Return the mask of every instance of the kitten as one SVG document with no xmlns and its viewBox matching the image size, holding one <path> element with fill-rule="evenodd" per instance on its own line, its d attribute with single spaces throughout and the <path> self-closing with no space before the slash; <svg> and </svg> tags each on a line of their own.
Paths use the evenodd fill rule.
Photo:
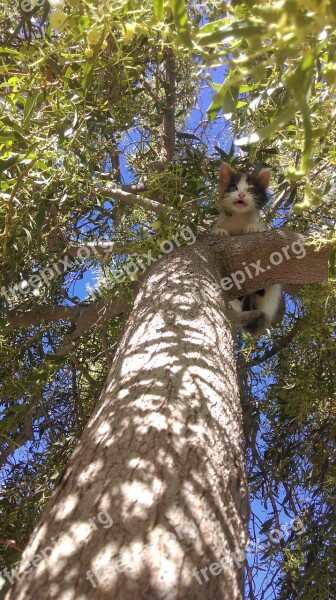
<svg viewBox="0 0 336 600">
<path fill-rule="evenodd" d="M 219 197 L 218 205 L 220 213 L 212 232 L 221 235 L 238 235 L 266 230 L 264 224 L 260 222 L 259 211 L 267 202 L 267 197 L 266 190 L 270 181 L 270 169 L 263 169 L 257 177 L 246 173 L 237 173 L 229 165 L 224 163 L 220 168 L 218 185 Z"/>
<path fill-rule="evenodd" d="M 212 230 L 213 234 L 234 236 L 249 233 L 266 231 L 266 227 L 260 220 L 260 210 L 267 202 L 267 195 L 266 190 L 269 184 L 271 173 L 269 169 L 264 169 L 256 176 L 245 173 L 235 172 L 229 165 L 224 163 L 220 168 L 218 185 L 219 197 L 218 205 L 220 213 L 216 223 Z M 261 311 L 260 316 L 254 319 L 243 328 L 255 335 L 263 333 L 269 326 L 283 315 L 284 309 L 284 300 L 281 285 L 276 284 L 236 299 L 230 302 L 231 306 L 238 312 L 257 310 Z"/>
</svg>

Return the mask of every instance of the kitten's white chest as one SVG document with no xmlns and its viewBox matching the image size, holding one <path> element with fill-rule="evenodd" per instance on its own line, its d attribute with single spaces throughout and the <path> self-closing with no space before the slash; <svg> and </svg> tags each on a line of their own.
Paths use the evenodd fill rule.
<svg viewBox="0 0 336 600">
<path fill-rule="evenodd" d="M 237 214 L 229 215 L 221 214 L 218 219 L 217 227 L 222 228 L 227 230 L 230 235 L 234 236 L 243 234 L 245 229 L 249 225 L 254 225 L 259 228 L 260 222 L 258 218 L 258 212 L 253 213 Z"/>
</svg>

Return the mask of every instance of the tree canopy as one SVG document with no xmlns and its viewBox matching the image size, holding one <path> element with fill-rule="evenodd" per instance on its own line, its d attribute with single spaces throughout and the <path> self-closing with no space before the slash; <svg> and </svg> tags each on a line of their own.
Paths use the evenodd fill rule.
<svg viewBox="0 0 336 600">
<path fill-rule="evenodd" d="M 335 166 L 336 6 L 334 0 L 297 0 L 196 3 L 192 0 L 121 0 L 104 2 L 79 0 L 22 0 L 17 4 L 4 0 L 1 7 L 0 91 L 1 353 L 1 407 L 0 436 L 2 463 L 0 570 L 15 564 L 94 407 L 105 380 L 127 310 L 131 306 L 141 268 L 135 257 L 159 256 L 162 241 L 174 239 L 187 226 L 194 232 L 206 230 L 216 215 L 216 185 L 218 169 L 223 160 L 238 168 L 272 168 L 271 197 L 264 216 L 270 227 L 283 227 L 310 235 L 310 243 L 320 246 L 335 239 Z M 237 335 L 237 363 L 242 382 L 252 509 L 250 537 L 256 552 L 250 554 L 246 585 L 250 598 L 328 598 L 336 585 L 334 553 L 336 468 L 335 459 L 335 292 L 331 282 L 289 291 L 284 321 L 255 342 L 245 334 Z M 334 250 L 329 271 L 334 275 Z"/>
</svg>

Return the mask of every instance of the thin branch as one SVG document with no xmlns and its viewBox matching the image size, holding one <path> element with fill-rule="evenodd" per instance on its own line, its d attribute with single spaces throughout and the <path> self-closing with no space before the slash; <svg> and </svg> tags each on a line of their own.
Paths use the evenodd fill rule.
<svg viewBox="0 0 336 600">
<path fill-rule="evenodd" d="M 176 85 L 175 79 L 176 73 L 174 54 L 172 48 L 167 48 L 165 52 L 165 63 L 166 69 L 164 90 L 165 88 L 166 103 L 163 120 L 163 139 L 164 147 L 161 153 L 164 162 L 169 163 L 173 159 L 175 148 L 175 123 Z"/>
<path fill-rule="evenodd" d="M 104 188 L 97 190 L 97 193 L 106 198 L 118 199 L 128 204 L 140 206 L 145 209 L 154 212 L 158 214 L 169 214 L 173 212 L 173 210 L 166 207 L 159 202 L 133 193 L 123 191 L 122 189 L 117 187 L 113 183 L 108 183 Z"/>
<path fill-rule="evenodd" d="M 19 543 L 12 539 L 9 539 L 1 535 L 0 536 L 0 543 L 1 545 L 5 545 L 13 548 L 21 552 L 23 552 L 24 548 Z"/>
<path fill-rule="evenodd" d="M 108 338 L 107 333 L 106 324 L 103 324 L 101 329 L 101 333 L 102 345 L 106 359 L 107 367 L 108 371 L 110 370 L 112 363 L 112 356 L 110 351 Z"/>
<path fill-rule="evenodd" d="M 118 314 L 122 314 L 127 311 L 127 303 L 123 298 L 115 299 L 113 297 L 107 301 L 101 300 L 82 309 L 77 319 L 75 329 L 66 339 L 56 351 L 56 356 L 65 356 L 74 352 L 80 341 L 81 336 L 94 327 L 101 325 Z"/>
<path fill-rule="evenodd" d="M 288 345 L 297 334 L 298 333 L 304 319 L 297 319 L 296 322 L 290 331 L 279 340 L 268 350 L 261 356 L 255 359 L 245 362 L 244 356 L 237 361 L 237 367 L 239 375 L 244 375 L 247 371 L 253 367 L 258 366 L 262 364 L 271 358 L 276 355 L 281 351 L 288 346 Z"/>
<path fill-rule="evenodd" d="M 136 194 L 143 191 L 146 191 L 147 187 L 145 183 L 143 182 L 139 182 L 136 184 L 122 184 L 120 187 L 121 190 L 130 193 L 134 193 Z"/>
<path fill-rule="evenodd" d="M 121 244 L 117 242 L 111 241 L 105 242 L 90 242 L 74 244 L 68 246 L 65 251 L 72 257 L 76 259 L 83 258 L 83 252 L 90 254 L 86 256 L 93 255 L 99 255 L 103 257 L 107 260 L 111 253 L 121 253 L 125 252 L 126 248 L 125 243 Z"/>
<path fill-rule="evenodd" d="M 249 589 L 250 599 L 248 600 L 256 600 L 253 589 L 253 578 L 250 566 L 247 560 L 246 559 L 246 564 L 247 576 Z"/>
<path fill-rule="evenodd" d="M 252 454 L 254 457 L 262 475 L 263 476 L 267 491 L 267 494 L 272 506 L 276 529 L 281 532 L 280 523 L 280 518 L 278 509 L 270 481 L 265 468 L 264 462 L 261 457 L 256 445 L 252 441 L 251 446 Z M 288 570 L 286 576 L 287 581 L 294 598 L 298 598 L 297 588 Z M 285 564 L 289 563 L 288 562 L 288 558 L 284 552 L 285 548 L 285 543 L 282 537 L 280 537 L 279 542 L 282 549 Z"/>
<path fill-rule="evenodd" d="M 146 182 L 140 181 L 138 183 L 132 184 L 118 184 L 118 189 L 130 193 L 134 193 L 136 194 L 140 192 L 146 191 L 147 187 L 145 183 Z M 111 182 L 115 183 L 114 176 L 113 178 L 113 173 L 109 172 L 105 173 L 100 173 L 99 176 L 99 180 L 101 180 L 105 182 Z"/>
<path fill-rule="evenodd" d="M 299 182 L 294 182 L 290 184 L 283 190 L 282 190 L 270 207 L 273 212 L 276 212 L 281 205 L 284 199 L 297 187 L 298 183 Z"/>
<path fill-rule="evenodd" d="M 83 376 L 88 382 L 91 385 L 95 387 L 97 386 L 97 381 L 90 375 L 88 371 L 83 364 L 79 361 L 78 357 L 74 354 L 70 354 L 70 359 L 76 368 Z"/>
</svg>

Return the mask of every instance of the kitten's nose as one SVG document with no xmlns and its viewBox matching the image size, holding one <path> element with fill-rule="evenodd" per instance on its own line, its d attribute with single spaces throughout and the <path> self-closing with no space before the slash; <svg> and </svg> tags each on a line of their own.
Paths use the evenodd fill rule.
<svg viewBox="0 0 336 600">
<path fill-rule="evenodd" d="M 238 195 L 240 200 L 243 200 L 244 199 L 246 194 L 242 192 L 241 191 Z"/>
</svg>

